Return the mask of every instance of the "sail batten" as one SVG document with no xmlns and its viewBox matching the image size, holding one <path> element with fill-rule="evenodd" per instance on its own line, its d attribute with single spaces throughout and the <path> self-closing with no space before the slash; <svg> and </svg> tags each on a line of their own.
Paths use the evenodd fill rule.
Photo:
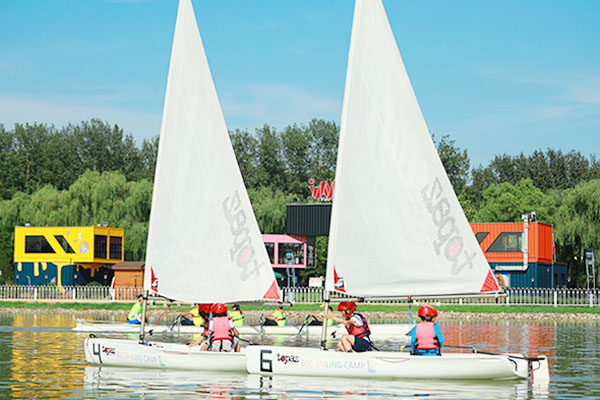
<svg viewBox="0 0 600 400">
<path fill-rule="evenodd" d="M 382 4 L 380 0 L 356 0 L 347 71 L 336 175 L 336 191 L 332 209 L 326 285 L 327 290 L 343 292 L 355 296 L 377 296 L 444 295 L 498 290 L 497 283 L 468 223 L 439 158 L 416 99 Z"/>
<path fill-rule="evenodd" d="M 169 71 L 161 129 L 146 253 L 146 270 L 144 287 L 159 295 L 176 300 L 195 303 L 250 301 L 267 299 L 278 300 L 280 295 L 271 265 L 240 173 L 221 109 L 190 0 L 181 0 L 179 4 Z"/>
</svg>

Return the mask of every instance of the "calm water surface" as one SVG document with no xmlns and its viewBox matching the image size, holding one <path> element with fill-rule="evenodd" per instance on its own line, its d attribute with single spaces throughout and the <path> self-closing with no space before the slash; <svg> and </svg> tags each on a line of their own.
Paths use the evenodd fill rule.
<svg viewBox="0 0 600 400">
<path fill-rule="evenodd" d="M 525 382 L 509 382 L 503 383 L 382 380 L 286 377 L 269 378 L 244 374 L 217 374 L 201 372 L 89 366 L 85 360 L 82 344 L 86 334 L 72 332 L 71 327 L 75 326 L 75 317 L 64 315 L 18 313 L 14 314 L 0 314 L 0 398 L 29 399 L 33 398 L 112 399 L 206 398 L 223 399 L 298 399 L 405 398 L 425 396 L 437 399 L 487 399 L 600 398 L 600 325 L 596 323 L 512 322 L 465 322 L 441 321 L 440 326 L 447 345 L 473 345 L 484 351 L 517 352 L 533 355 L 538 351 L 549 356 L 551 381 L 547 388 L 532 388 Z M 250 339 L 267 343 L 302 345 L 317 345 L 303 337 L 255 338 Z M 380 349 L 391 350 L 398 349 L 398 344 L 392 339 L 375 342 Z M 189 341 L 189 336 L 156 338 L 182 342 Z M 110 335 L 116 337 L 127 337 L 123 335 Z"/>
</svg>

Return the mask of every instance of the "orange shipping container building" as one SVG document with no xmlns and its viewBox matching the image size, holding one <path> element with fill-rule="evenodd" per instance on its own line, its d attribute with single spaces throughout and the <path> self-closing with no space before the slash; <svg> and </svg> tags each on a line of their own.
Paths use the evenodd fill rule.
<svg viewBox="0 0 600 400">
<path fill-rule="evenodd" d="M 553 226 L 535 221 L 527 223 L 527 242 L 525 248 L 527 252 L 527 261 L 525 262 L 523 243 L 525 224 L 520 222 L 506 223 L 472 223 L 471 226 L 485 255 L 501 284 L 513 287 L 567 287 L 567 265 L 554 263 Z"/>
</svg>

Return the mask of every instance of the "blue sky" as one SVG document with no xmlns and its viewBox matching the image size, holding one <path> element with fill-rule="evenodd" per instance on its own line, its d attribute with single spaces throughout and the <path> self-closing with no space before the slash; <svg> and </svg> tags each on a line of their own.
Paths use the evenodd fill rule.
<svg viewBox="0 0 600 400">
<path fill-rule="evenodd" d="M 384 0 L 384 5 L 412 83 L 430 130 L 437 136 L 449 135 L 460 148 L 467 150 L 473 166 L 486 165 L 496 154 L 529 154 L 536 149 L 576 150 L 587 156 L 600 153 L 600 2 L 595 0 L 471 1 L 426 1 Z M 96 117 L 120 126 L 140 143 L 142 139 L 158 136 L 177 6 L 176 0 L 145 1 L 125 0 L 0 0 L 0 123 L 11 130 L 15 123 L 50 123 L 58 127 Z M 242 0 L 192 1 L 228 127 L 253 130 L 267 123 L 281 129 L 291 123 L 308 123 L 312 117 L 340 121 L 340 117 L 353 9 L 352 0 L 254 1 Z"/>
</svg>

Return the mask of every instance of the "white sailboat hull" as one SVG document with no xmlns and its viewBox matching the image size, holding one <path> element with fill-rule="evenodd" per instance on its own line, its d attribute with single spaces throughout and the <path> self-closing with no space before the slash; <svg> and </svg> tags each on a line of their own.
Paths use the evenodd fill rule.
<svg viewBox="0 0 600 400">
<path fill-rule="evenodd" d="M 72 330 L 78 332 L 85 332 L 96 333 L 100 332 L 125 333 L 138 333 L 141 326 L 124 323 L 94 323 L 78 320 L 76 325 Z M 297 335 L 300 329 L 300 326 L 259 326 L 248 325 L 236 328 L 241 335 L 266 335 L 270 336 L 285 335 Z M 411 330 L 414 325 L 408 324 L 369 324 L 371 332 L 372 338 L 385 337 L 396 337 L 408 341 L 407 333 Z M 168 325 L 159 325 L 148 328 L 155 333 L 176 333 L 193 334 L 202 333 L 203 329 L 195 326 L 177 326 L 172 328 Z M 347 332 L 343 325 L 338 325 L 327 328 L 327 337 L 339 338 Z M 322 327 L 311 325 L 304 327 L 300 333 L 304 335 L 320 337 Z"/>
<path fill-rule="evenodd" d="M 282 375 L 318 376 L 365 378 L 410 379 L 444 379 L 469 380 L 478 379 L 493 380 L 524 379 L 528 378 L 528 363 L 521 354 L 507 355 L 497 355 L 450 353 L 439 356 L 416 356 L 400 352 L 383 352 L 347 353 L 335 351 L 325 351 L 314 348 L 280 347 L 265 346 L 249 346 L 246 351 L 246 364 L 248 373 Z"/>
<path fill-rule="evenodd" d="M 233 352 L 218 352 L 200 351 L 198 347 L 191 348 L 184 344 L 153 342 L 142 344 L 132 340 L 97 338 L 86 338 L 85 343 L 85 356 L 87 361 L 92 364 L 100 365 L 153 368 L 197 370 L 204 371 L 231 371 L 244 372 L 246 368 L 245 356 L 244 352 L 237 353 Z"/>
</svg>

